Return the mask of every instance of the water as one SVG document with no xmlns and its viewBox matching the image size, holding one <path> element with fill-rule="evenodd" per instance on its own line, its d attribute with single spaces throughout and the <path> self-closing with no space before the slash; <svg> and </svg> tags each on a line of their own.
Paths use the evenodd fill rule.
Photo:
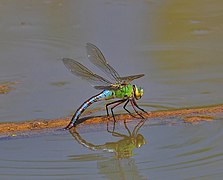
<svg viewBox="0 0 223 180">
<path fill-rule="evenodd" d="M 8 179 L 90 179 L 88 178 L 97 179 L 221 179 L 222 175 L 223 160 L 222 145 L 221 140 L 223 137 L 222 128 L 222 121 L 217 121 L 213 123 L 202 123 L 196 126 L 179 124 L 175 125 L 162 125 L 156 121 L 145 124 L 138 132 L 146 143 L 142 143 L 141 146 L 133 147 L 126 141 L 120 143 L 123 137 L 116 137 L 101 128 L 99 133 L 95 130 L 87 131 L 87 128 L 78 133 L 85 143 L 88 143 L 89 147 L 80 145 L 69 133 L 60 131 L 38 136 L 28 136 L 13 138 L 0 141 L 1 147 L 0 151 L 1 171 L 1 179 Z M 117 133 L 129 135 L 121 122 L 117 127 Z M 118 158 L 117 153 L 111 151 L 112 147 L 120 147 L 119 155 L 127 155 Z M 137 123 L 128 123 L 128 128 L 132 131 Z M 131 153 L 127 153 L 127 149 L 132 149 L 132 155 L 128 157 Z M 125 153 L 121 150 L 125 149 Z"/>
<path fill-rule="evenodd" d="M 112 65 L 122 75 L 145 73 L 145 77 L 135 82 L 144 88 L 145 93 L 139 104 L 148 111 L 199 106 L 205 106 L 213 104 L 222 104 L 222 85 L 223 81 L 222 50 L 223 45 L 222 32 L 222 2 L 218 0 L 214 1 L 179 1 L 113 0 L 55 1 L 48 0 L 42 1 L 1 1 L 0 2 L 0 82 L 18 82 L 9 93 L 0 95 L 0 122 L 6 122 L 28 120 L 41 118 L 48 119 L 62 117 L 71 113 L 87 98 L 97 93 L 89 84 L 75 77 L 66 69 L 61 61 L 62 56 L 76 59 L 98 74 L 103 75 L 98 69 L 91 65 L 87 59 L 85 44 L 90 42 L 98 46 Z M 101 149 L 93 151 L 78 143 L 70 133 L 62 131 L 57 131 L 6 138 L 2 138 L 0 142 L 0 175 L 1 179 L 129 179 L 221 179 L 222 175 L 222 114 L 217 114 L 214 122 L 207 122 L 194 125 L 183 124 L 180 119 L 171 119 L 146 121 L 139 132 L 147 142 L 138 149 L 131 144 L 132 151 L 128 157 L 118 158 L 117 153 L 105 151 Z M 112 136 L 104 126 L 92 128 L 87 126 L 80 130 L 79 135 L 88 142 L 95 145 L 103 145 L 109 142 L 119 142 L 122 138 Z M 122 122 L 117 128 L 117 132 L 126 135 L 127 131 Z M 131 131 L 136 126 L 137 122 L 128 124 Z M 100 103 L 90 108 L 103 107 L 104 103 Z M 97 114 L 104 114 L 103 110 Z"/>
</svg>

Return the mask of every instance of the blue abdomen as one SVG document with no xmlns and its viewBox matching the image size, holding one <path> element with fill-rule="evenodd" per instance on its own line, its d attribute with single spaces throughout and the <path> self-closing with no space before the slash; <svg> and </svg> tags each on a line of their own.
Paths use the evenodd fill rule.
<svg viewBox="0 0 223 180">
<path fill-rule="evenodd" d="M 77 110 L 71 121 L 71 122 L 74 126 L 79 122 L 77 122 L 80 116 L 85 110 L 87 108 L 93 103 L 101 100 L 106 100 L 114 98 L 114 94 L 113 91 L 107 90 L 105 90 L 103 91 L 99 94 L 92 97 L 84 102 Z"/>
</svg>

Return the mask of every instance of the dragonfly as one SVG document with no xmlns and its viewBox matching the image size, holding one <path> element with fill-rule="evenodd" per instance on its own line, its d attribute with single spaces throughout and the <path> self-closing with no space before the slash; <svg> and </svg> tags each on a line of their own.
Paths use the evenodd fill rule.
<svg viewBox="0 0 223 180">
<path fill-rule="evenodd" d="M 127 104 L 130 102 L 135 112 L 143 119 L 145 118 L 137 110 L 137 109 L 143 112 L 147 113 L 146 111 L 137 105 L 136 100 L 138 100 L 142 97 L 144 92 L 143 88 L 139 87 L 129 84 L 134 80 L 140 78 L 144 76 L 144 74 L 140 74 L 129 76 L 123 76 L 125 77 L 120 76 L 114 68 L 109 64 L 100 50 L 100 49 L 93 44 L 87 42 L 86 47 L 88 58 L 91 62 L 93 64 L 101 70 L 107 75 L 110 80 L 107 79 L 94 73 L 86 67 L 77 61 L 73 59 L 69 58 L 63 58 L 62 60 L 66 68 L 73 74 L 83 79 L 88 81 L 96 89 L 101 91 L 100 93 L 91 97 L 82 104 L 76 111 L 71 119 L 70 123 L 64 129 L 69 129 L 77 126 L 80 122 L 79 118 L 84 111 L 92 104 L 99 101 L 103 100 L 107 100 L 116 99 L 115 101 L 110 102 L 105 105 L 108 118 L 109 116 L 109 107 L 111 107 L 111 111 L 114 122 L 116 121 L 113 109 L 119 105 L 125 103 L 123 107 L 128 113 L 134 117 L 132 113 L 126 108 Z"/>
</svg>

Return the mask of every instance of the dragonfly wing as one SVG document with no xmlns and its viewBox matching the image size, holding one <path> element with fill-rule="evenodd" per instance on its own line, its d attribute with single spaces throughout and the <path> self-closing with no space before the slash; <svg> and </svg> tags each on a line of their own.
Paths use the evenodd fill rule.
<svg viewBox="0 0 223 180">
<path fill-rule="evenodd" d="M 83 65 L 77 61 L 69 58 L 63 58 L 63 62 L 64 64 L 71 73 L 86 80 L 92 84 L 95 85 L 110 86 L 112 83 L 106 79 L 96 74 L 95 74 Z"/>
<path fill-rule="evenodd" d="M 116 72 L 114 68 L 109 65 L 101 51 L 94 45 L 90 43 L 87 43 L 86 47 L 89 60 L 96 66 L 104 72 L 109 78 L 115 82 L 119 82 L 119 77 L 120 77 L 118 73 Z"/>
<path fill-rule="evenodd" d="M 137 75 L 127 76 L 123 77 L 119 77 L 119 78 L 122 83 L 127 84 L 136 79 L 140 78 L 144 76 L 144 74 L 139 74 Z"/>
<path fill-rule="evenodd" d="M 94 86 L 95 89 L 102 90 L 116 90 L 120 87 L 110 86 Z"/>
</svg>

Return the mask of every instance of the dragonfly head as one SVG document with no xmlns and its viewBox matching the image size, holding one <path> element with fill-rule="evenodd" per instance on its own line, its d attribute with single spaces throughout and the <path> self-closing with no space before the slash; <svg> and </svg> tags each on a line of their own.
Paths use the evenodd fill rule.
<svg viewBox="0 0 223 180">
<path fill-rule="evenodd" d="M 135 86 L 137 85 L 133 85 L 133 88 L 134 96 L 136 99 L 136 100 L 140 99 L 143 95 L 144 92 L 142 88 L 140 87 Z"/>
</svg>

